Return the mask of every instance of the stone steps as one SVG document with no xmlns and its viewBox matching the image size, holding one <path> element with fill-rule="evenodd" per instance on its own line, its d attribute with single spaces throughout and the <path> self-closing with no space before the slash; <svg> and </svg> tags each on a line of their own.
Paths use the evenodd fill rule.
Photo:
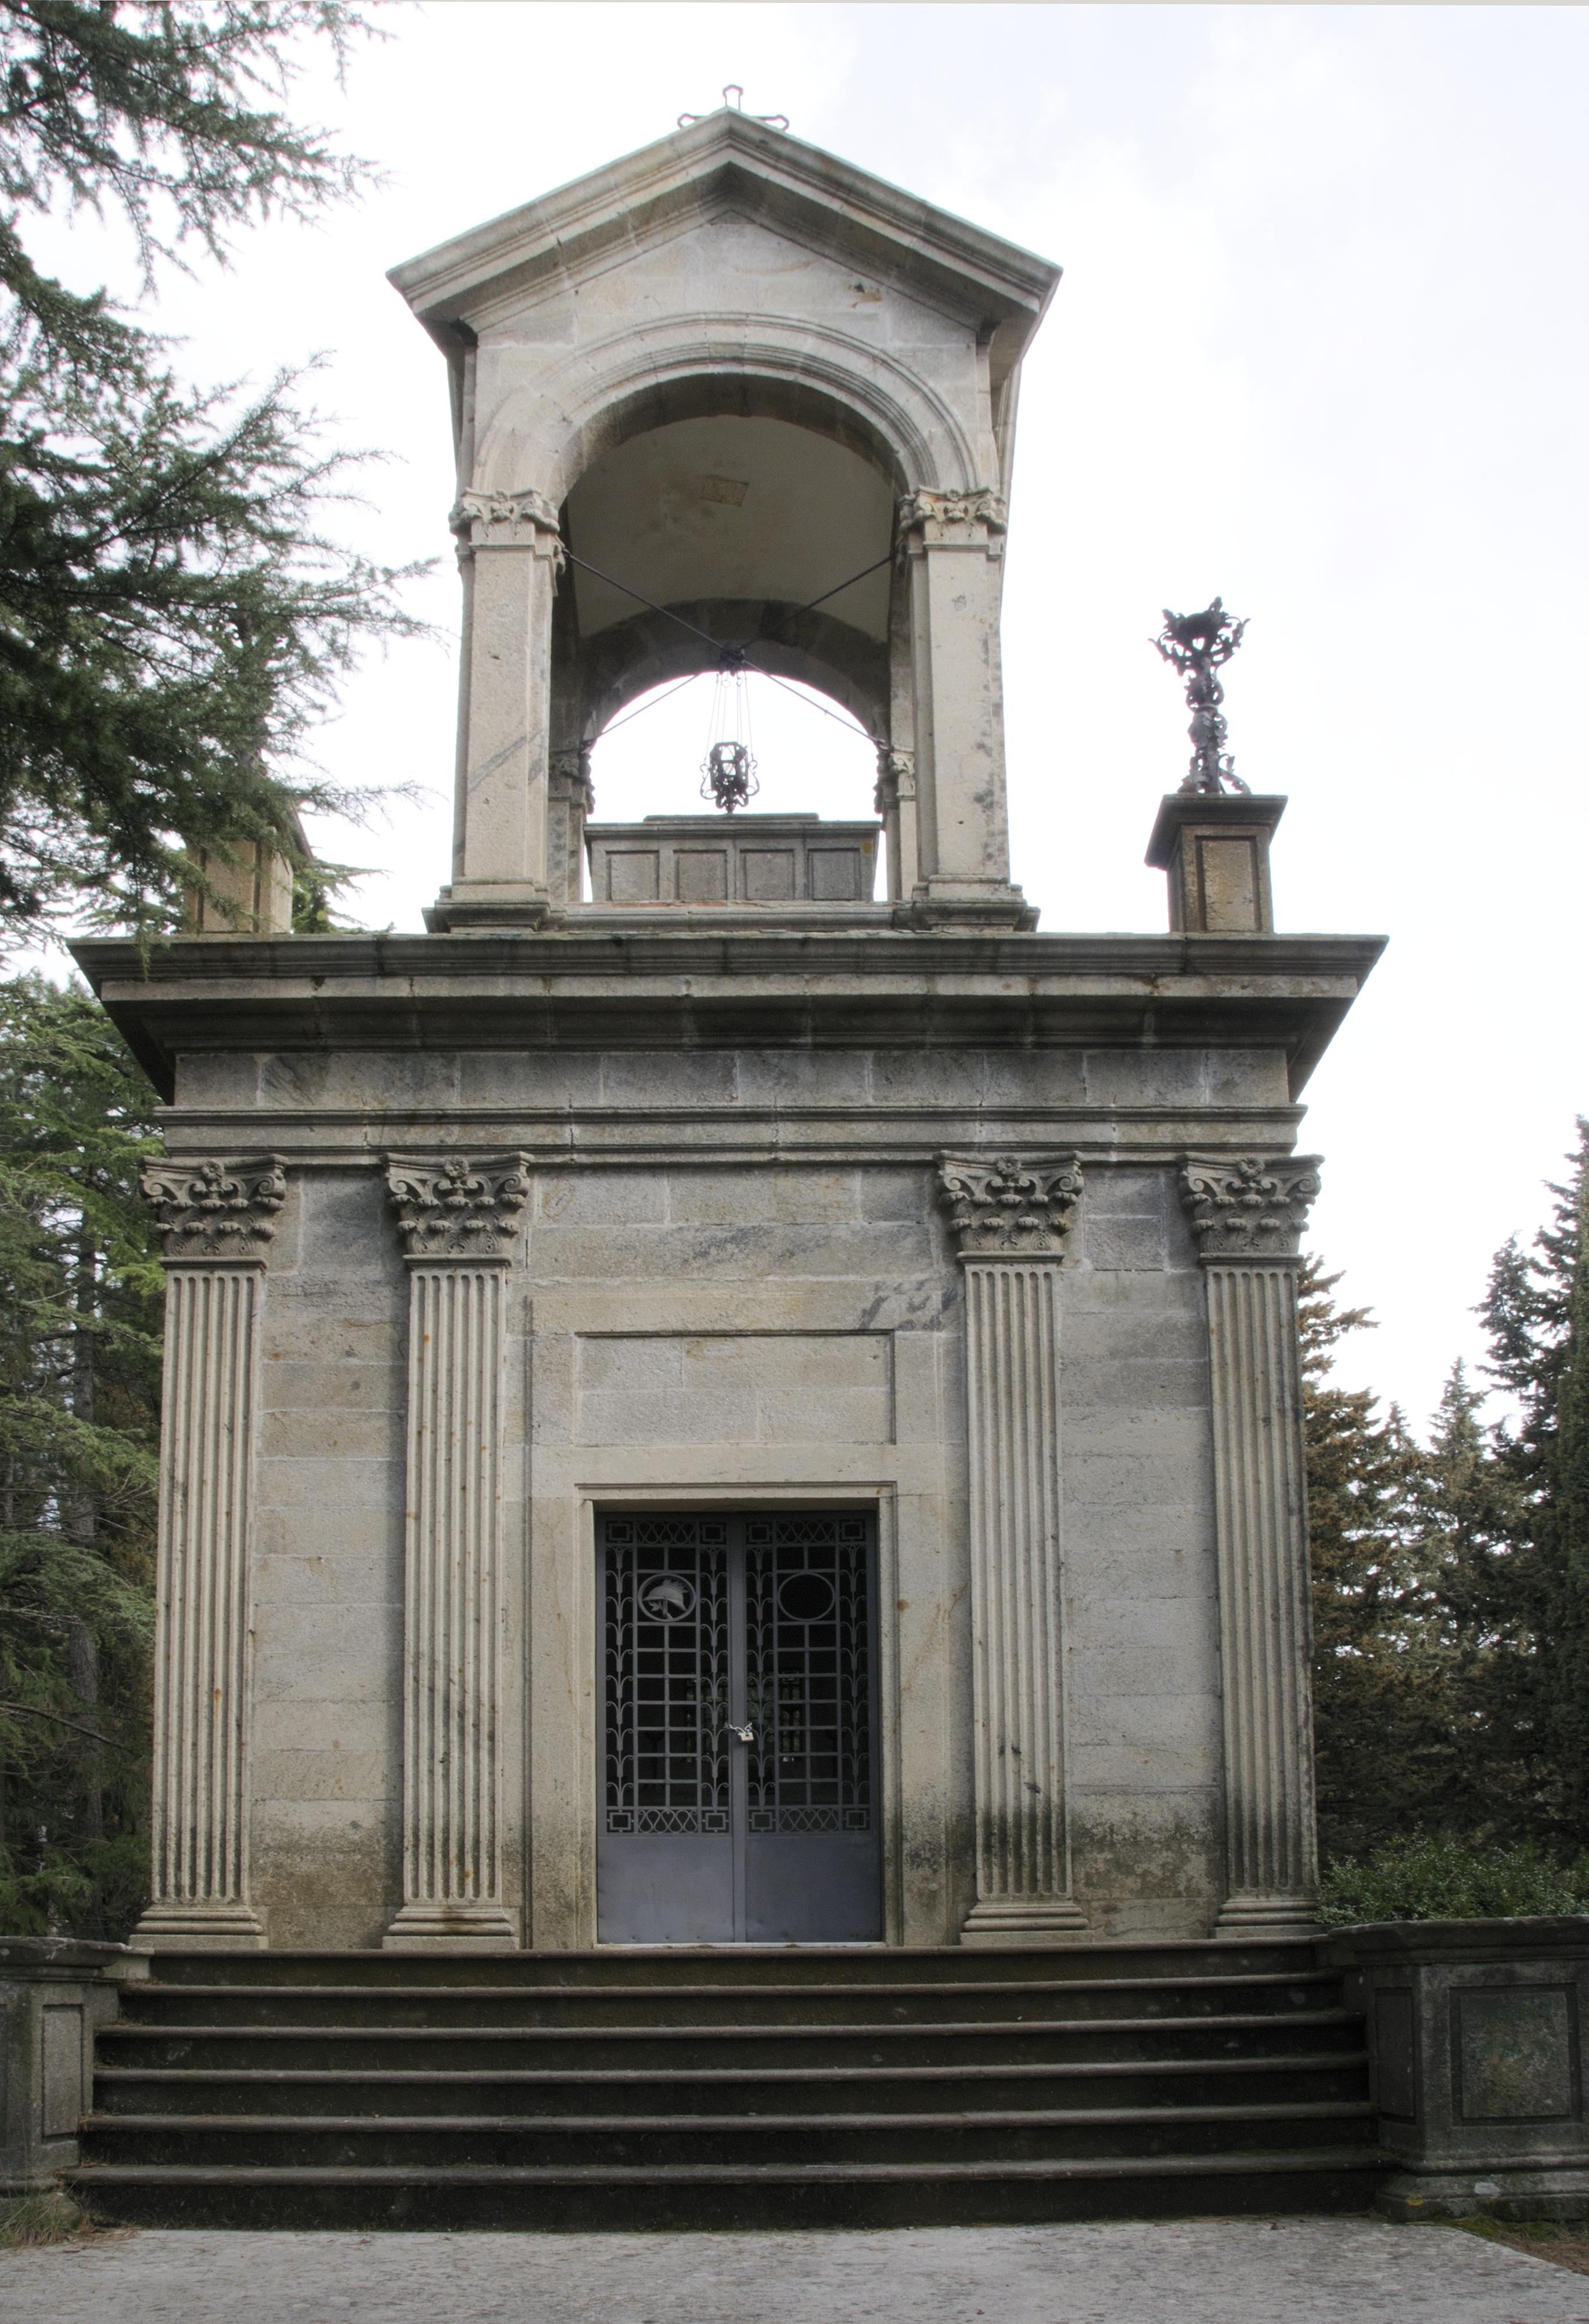
<svg viewBox="0 0 1589 2324">
<path fill-rule="evenodd" d="M 134 2024 L 193 2032 L 207 2027 L 498 2028 L 504 2030 L 679 2028 L 856 2026 L 875 2024 L 997 2024 L 1117 2019 L 1124 2008 L 1134 2017 L 1211 2017 L 1303 2008 L 1332 1997 L 1337 1983 L 1326 1971 L 1280 1976 L 989 1981 L 968 1986 L 947 1980 L 903 1982 L 857 1988 L 841 1984 L 651 1985 L 518 1991 L 501 1986 L 415 1986 L 390 1989 L 367 1986 L 299 1985 L 236 1988 L 226 1985 L 137 1986 L 129 1991 L 126 2014 Z"/>
<path fill-rule="evenodd" d="M 485 2112 L 555 2119 L 588 2114 L 694 2116 L 716 2113 L 824 2114 L 885 2106 L 895 2114 L 1051 2107 L 1065 2105 L 1166 2106 L 1262 2103 L 1299 2073 L 1316 2099 L 1354 2098 L 1362 2090 L 1366 2055 L 1359 2045 L 1333 2052 L 1021 2065 L 677 2070 L 669 2074 L 600 2070 L 577 2073 L 513 2070 L 323 2071 L 103 2067 L 97 2077 L 97 2104 L 105 2116 L 199 2112 L 226 2092 L 247 2115 L 456 2116 Z"/>
<path fill-rule="evenodd" d="M 199 1987 L 219 1981 L 229 1992 L 274 1986 L 366 1986 L 391 1991 L 452 1986 L 530 1990 L 705 1985 L 718 1992 L 767 1985 L 859 1987 L 947 1981 L 964 1989 L 986 1983 L 1074 1982 L 1184 1977 L 1204 1982 L 1228 1977 L 1316 1973 L 1316 1946 L 1310 1937 L 1279 1936 L 1256 1940 L 1129 1940 L 1009 1948 L 777 1945 L 605 1947 L 590 1950 L 409 1955 L 374 1950 L 162 1951 L 157 1959 L 159 1986 Z"/>
<path fill-rule="evenodd" d="M 125 1988 L 125 2018 L 101 2033 L 76 2192 L 99 2214 L 153 2224 L 672 2226 L 892 2224 L 1363 2206 L 1377 2174 L 1362 2026 L 1307 1942 L 1254 1947 L 1082 1947 L 1009 1954 L 767 1950 L 446 1960 L 418 1956 L 161 1955 L 152 1981 Z"/>
</svg>

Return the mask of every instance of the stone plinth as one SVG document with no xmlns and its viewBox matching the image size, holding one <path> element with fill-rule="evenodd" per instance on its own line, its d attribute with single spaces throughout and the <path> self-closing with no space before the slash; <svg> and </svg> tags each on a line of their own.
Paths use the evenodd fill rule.
<svg viewBox="0 0 1589 2324">
<path fill-rule="evenodd" d="M 79 2128 L 90 2103 L 94 2028 L 117 2015 L 119 1981 L 147 1975 L 148 1963 L 125 1947 L 62 1938 L 0 1937 L 0 2194 L 21 2196 L 50 2186 L 79 2162 Z"/>
<path fill-rule="evenodd" d="M 1486 2215 L 1505 2218 L 1589 2218 L 1589 2126 L 1584 2117 L 1582 2046 L 1589 1989 L 1589 1919 L 1540 1918 L 1368 1924 L 1339 1931 L 1329 1940 L 1328 1959 L 1346 1973 L 1346 2000 L 1368 2017 L 1379 2144 L 1399 2166 L 1376 2195 L 1377 2207 L 1404 2220 Z"/>
<path fill-rule="evenodd" d="M 826 821 L 814 815 L 737 815 L 707 816 L 649 816 L 635 825 L 587 825 L 586 831 L 594 903 L 627 907 L 653 905 L 785 907 L 792 903 L 870 903 L 873 894 L 880 825 Z"/>
<path fill-rule="evenodd" d="M 1269 845 L 1288 801 L 1281 796 L 1233 795 L 1210 796 L 1174 794 L 1163 798 L 1150 838 L 1145 862 L 1168 873 L 1170 927 L 1176 932 L 1200 933 L 1271 932 L 1274 923 Z"/>
</svg>

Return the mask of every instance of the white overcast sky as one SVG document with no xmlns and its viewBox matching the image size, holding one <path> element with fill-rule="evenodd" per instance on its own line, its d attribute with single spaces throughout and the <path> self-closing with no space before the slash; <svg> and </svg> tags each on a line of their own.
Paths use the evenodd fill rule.
<svg viewBox="0 0 1589 2324">
<path fill-rule="evenodd" d="M 1024 371 L 1003 628 L 1015 873 L 1051 928 L 1161 928 L 1164 881 L 1141 862 L 1157 798 L 1184 773 L 1186 708 L 1148 641 L 1161 615 L 1223 596 L 1252 625 L 1226 686 L 1235 763 L 1252 788 L 1290 795 L 1273 862 L 1281 928 L 1388 932 L 1392 946 L 1308 1090 L 1304 1143 L 1327 1160 L 1314 1240 L 1381 1325 L 1343 1354 L 1341 1372 L 1427 1415 L 1453 1357 L 1481 1352 L 1474 1314 L 1493 1250 L 1514 1230 L 1531 1233 L 1589 1091 L 1585 1036 L 1586 217 L 1589 16 L 1575 7 L 774 5 L 444 0 L 375 10 L 390 38 L 356 54 L 345 95 L 312 72 L 295 99 L 386 171 L 384 188 L 307 230 L 277 226 L 243 240 L 231 274 L 167 285 L 160 312 L 193 377 L 254 376 L 326 350 L 319 397 L 346 440 L 394 452 L 351 531 L 389 562 L 444 557 L 415 604 L 450 631 L 457 603 L 444 521 L 452 489 L 443 364 L 383 276 L 389 265 L 659 136 L 738 80 L 749 111 L 788 113 L 795 133 L 1064 264 L 1065 279 Z M 320 759 L 340 780 L 418 782 L 432 798 L 340 845 L 378 867 L 356 906 L 370 924 L 411 927 L 446 875 L 455 672 L 448 650 L 418 644 L 375 662 L 350 685 Z M 787 696 L 757 724 L 767 805 L 868 811 L 871 754 Z M 688 807 L 707 715 L 694 690 L 597 752 L 598 815 Z M 82 226 L 57 250 L 74 281 L 110 263 Z"/>
</svg>

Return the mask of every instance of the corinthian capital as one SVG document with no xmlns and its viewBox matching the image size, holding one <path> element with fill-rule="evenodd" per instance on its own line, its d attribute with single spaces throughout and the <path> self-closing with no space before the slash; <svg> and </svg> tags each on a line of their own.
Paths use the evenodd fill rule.
<svg viewBox="0 0 1589 2324">
<path fill-rule="evenodd" d="M 516 492 L 502 493 L 464 490 L 449 514 L 449 522 L 463 551 L 481 548 L 522 548 L 554 559 L 560 568 L 564 556 L 556 511 L 543 494 L 531 487 Z"/>
<path fill-rule="evenodd" d="M 914 536 L 921 545 L 984 546 L 990 555 L 1002 554 L 1002 537 L 1007 528 L 1007 504 L 1002 497 L 990 487 L 978 487 L 966 491 L 942 491 L 919 486 L 903 495 L 898 503 L 897 520 L 901 547 L 909 548 Z"/>
<path fill-rule="evenodd" d="M 877 747 L 877 770 L 874 792 L 874 809 L 881 815 L 891 811 L 902 799 L 909 800 L 915 797 L 915 756 L 911 751 L 900 750 L 880 743 Z"/>
<path fill-rule="evenodd" d="M 511 1255 L 528 1188 L 523 1156 L 511 1153 L 472 1160 L 461 1156 L 418 1160 L 393 1157 L 387 1165 L 387 1187 L 408 1260 L 506 1260 Z"/>
<path fill-rule="evenodd" d="M 1083 1177 L 1075 1154 L 1024 1160 L 1007 1155 L 983 1159 L 944 1156 L 939 1164 L 939 1188 L 962 1258 L 984 1257 L 1062 1256 L 1071 1215 L 1083 1190 Z"/>
<path fill-rule="evenodd" d="M 1252 1156 L 1235 1159 L 1187 1157 L 1180 1175 L 1181 1192 L 1201 1260 L 1207 1262 L 1296 1258 L 1310 1204 L 1320 1190 L 1318 1157 L 1266 1157 Z"/>
<path fill-rule="evenodd" d="M 195 1163 L 151 1166 L 140 1176 L 143 1195 L 153 1206 L 166 1260 L 262 1259 L 287 1191 L 283 1163 L 279 1157 L 269 1155 L 245 1160 L 207 1159 Z"/>
<path fill-rule="evenodd" d="M 551 797 L 579 806 L 587 816 L 595 811 L 595 793 L 590 771 L 592 746 L 587 742 L 574 747 L 552 752 L 549 763 L 549 787 Z"/>
</svg>

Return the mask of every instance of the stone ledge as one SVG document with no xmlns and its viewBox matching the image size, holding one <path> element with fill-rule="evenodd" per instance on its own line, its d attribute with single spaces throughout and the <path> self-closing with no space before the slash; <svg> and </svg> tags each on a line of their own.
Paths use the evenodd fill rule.
<svg viewBox="0 0 1589 2324">
<path fill-rule="evenodd" d="M 81 941 L 73 954 L 145 1070 L 169 1100 L 178 1051 L 389 1049 L 810 1049 L 873 1044 L 911 1047 L 1272 1047 L 1286 1055 L 1292 1096 L 1299 1092 L 1384 947 L 1375 936 L 1121 936 L 920 934 L 716 936 L 658 930 L 655 934 L 174 939 L 144 957 L 129 940 Z"/>
</svg>

